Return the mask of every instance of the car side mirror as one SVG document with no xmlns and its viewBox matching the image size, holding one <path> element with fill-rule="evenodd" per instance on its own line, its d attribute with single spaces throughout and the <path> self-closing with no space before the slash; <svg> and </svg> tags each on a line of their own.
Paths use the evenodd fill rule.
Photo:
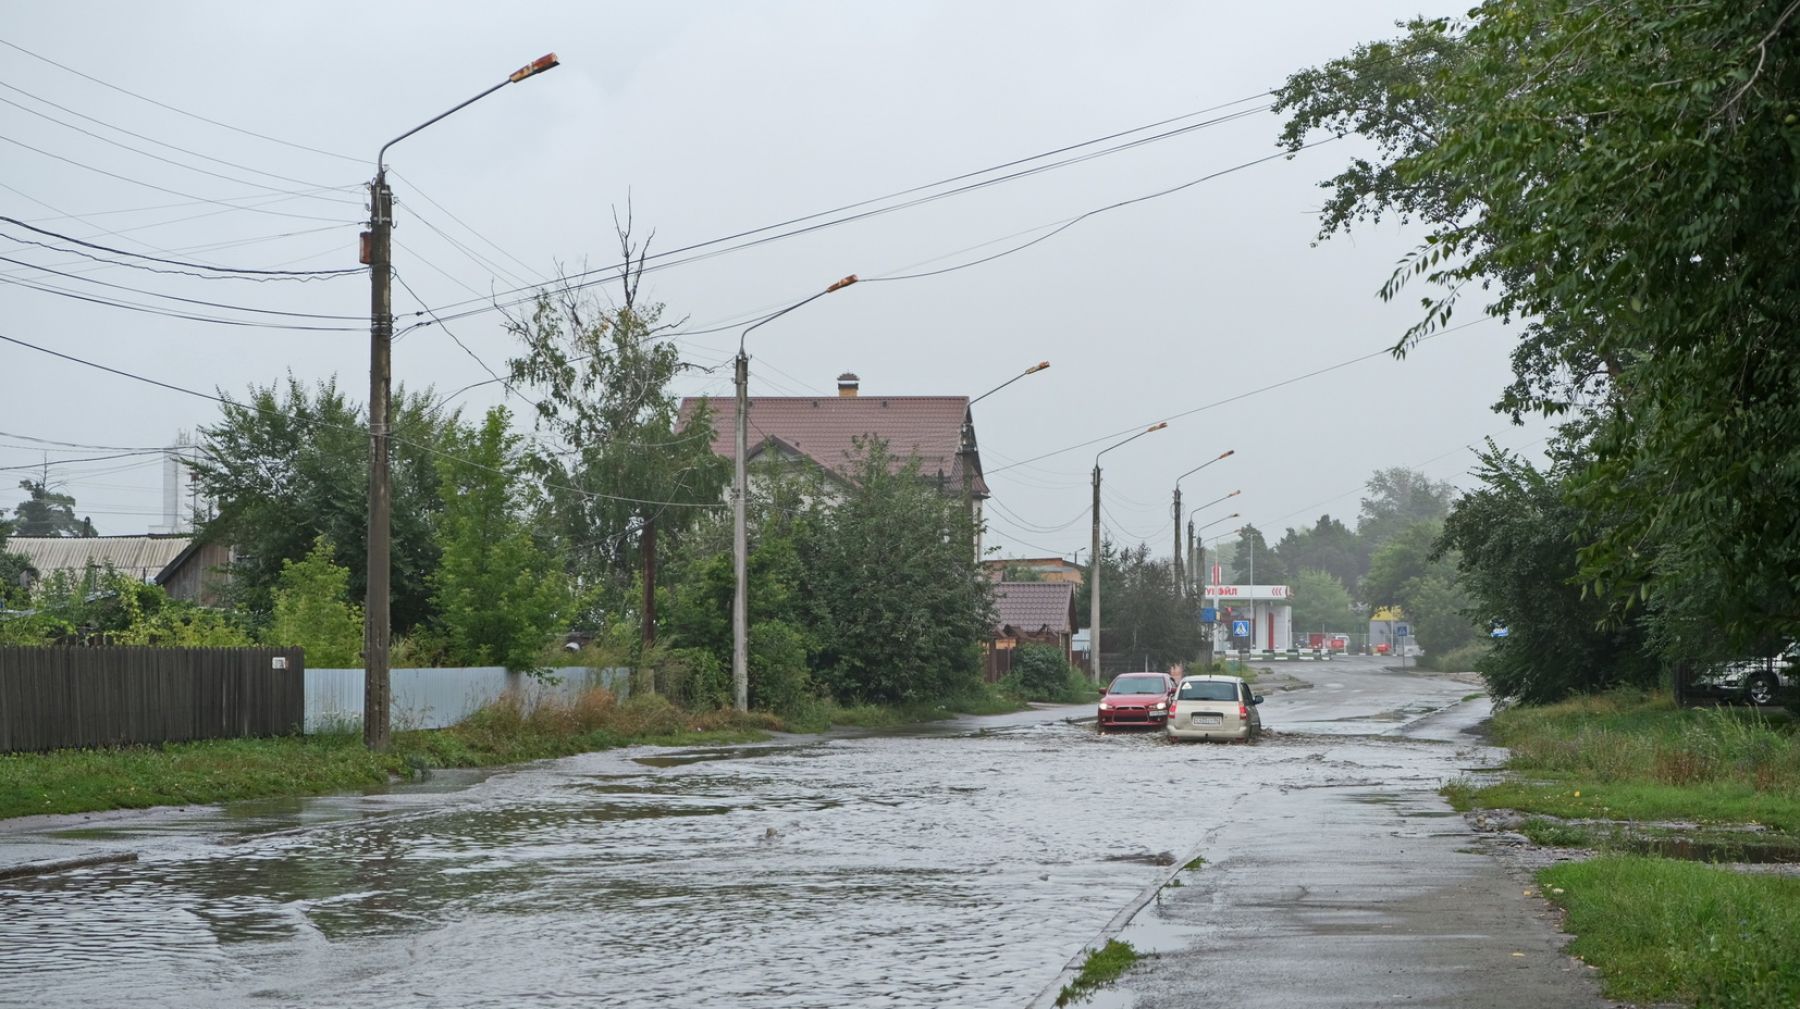
<svg viewBox="0 0 1800 1009">
<path fill-rule="evenodd" d="M 1097 696 L 1103 697 L 1107 695 L 1107 689 L 1104 687 L 1097 687 Z"/>
<path fill-rule="evenodd" d="M 1260 705 L 1265 700 L 1261 695 L 1252 695 L 1252 705 Z"/>
</svg>

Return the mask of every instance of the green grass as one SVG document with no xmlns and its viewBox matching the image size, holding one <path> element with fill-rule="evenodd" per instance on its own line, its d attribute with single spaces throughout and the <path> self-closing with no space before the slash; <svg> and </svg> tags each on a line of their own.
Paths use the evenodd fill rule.
<svg viewBox="0 0 1800 1009">
<path fill-rule="evenodd" d="M 1114 939 L 1109 941 L 1100 949 L 1091 951 L 1074 979 L 1059 992 L 1055 1005 L 1061 1007 L 1078 1000 L 1097 988 L 1117 979 L 1142 956 L 1129 943 Z"/>
<path fill-rule="evenodd" d="M 991 687 L 984 685 L 963 695 L 940 701 L 926 701 L 891 704 L 842 705 L 832 701 L 819 701 L 800 711 L 789 713 L 782 718 L 788 730 L 799 732 L 819 732 L 835 726 L 866 728 L 885 728 L 947 719 L 963 715 L 994 715 L 1024 710 L 1027 706 L 1023 701 Z"/>
<path fill-rule="evenodd" d="M 1188 862 L 1183 868 L 1189 871 L 1198 870 L 1206 864 L 1206 858 L 1198 856 Z"/>
<path fill-rule="evenodd" d="M 1742 874 L 1694 863 L 1650 858 L 1617 856 L 1555 866 L 1538 873 L 1545 896 L 1567 910 L 1567 928 L 1577 935 L 1569 950 L 1602 970 L 1608 997 L 1631 1001 L 1692 1000 L 1698 1007 L 1792 1007 L 1800 1004 L 1800 879 Z"/>
<path fill-rule="evenodd" d="M 161 745 L 0 755 L 0 817 L 212 803 L 258 798 L 352 792 L 384 785 L 434 767 L 485 767 L 560 756 L 630 744 L 689 745 L 755 741 L 782 723 L 767 714 L 724 711 L 691 713 L 655 696 L 620 703 L 604 691 L 594 691 L 569 703 L 544 703 L 527 712 L 514 700 L 490 704 L 454 728 L 396 733 L 391 751 L 380 755 L 364 750 L 359 734 L 343 733 L 258 739 L 215 740 Z"/>
<path fill-rule="evenodd" d="M 1800 739 L 1792 722 L 1772 720 L 1752 709 L 1676 709 L 1667 695 L 1622 691 L 1540 707 L 1515 707 L 1494 716 L 1494 738 L 1513 751 L 1506 766 L 1516 774 L 1512 779 L 1481 788 L 1457 781 L 1444 791 L 1460 808 L 1509 808 L 1567 818 L 1757 823 L 1788 831 L 1800 831 Z"/>
</svg>

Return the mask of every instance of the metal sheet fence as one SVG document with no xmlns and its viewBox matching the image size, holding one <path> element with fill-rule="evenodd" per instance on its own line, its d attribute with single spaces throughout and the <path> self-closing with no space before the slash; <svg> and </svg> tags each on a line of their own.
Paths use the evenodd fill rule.
<svg viewBox="0 0 1800 1009">
<path fill-rule="evenodd" d="M 509 690 L 517 690 L 529 705 L 547 697 L 571 698 L 599 686 L 623 697 L 629 688 L 630 668 L 595 669 L 576 667 L 555 669 L 551 681 L 509 672 L 500 667 L 391 669 L 392 723 L 395 729 L 445 728 L 455 724 Z M 305 731 L 309 733 L 355 729 L 362 725 L 365 671 L 354 669 L 307 669 L 305 675 Z"/>
<path fill-rule="evenodd" d="M 250 648 L 74 647 L 4 646 L 0 648 L 0 752 L 275 735 L 299 731 L 305 712 L 303 654 L 299 649 Z"/>
</svg>

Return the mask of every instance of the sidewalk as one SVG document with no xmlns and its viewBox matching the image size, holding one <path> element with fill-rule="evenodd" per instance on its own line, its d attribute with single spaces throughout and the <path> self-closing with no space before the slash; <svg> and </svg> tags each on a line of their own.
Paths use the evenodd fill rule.
<svg viewBox="0 0 1800 1009">
<path fill-rule="evenodd" d="M 1166 887 L 1118 935 L 1148 955 L 1110 990 L 1097 991 L 1083 1006 L 1169 1009 L 1216 1005 L 1249 1008 L 1436 1006 L 1448 1009 L 1554 1009 L 1613 1005 L 1601 997 L 1596 972 L 1560 951 L 1567 940 L 1530 878 L 1515 875 L 1476 847 L 1476 835 L 1407 760 L 1397 760 L 1383 775 L 1345 786 L 1259 791 L 1237 805 L 1228 824 L 1208 833 L 1203 848 L 1208 864 L 1179 874 L 1181 886 Z M 1407 727 L 1416 740 L 1454 738 L 1445 755 L 1466 767 L 1493 754 L 1459 731 L 1455 712 Z"/>
</svg>

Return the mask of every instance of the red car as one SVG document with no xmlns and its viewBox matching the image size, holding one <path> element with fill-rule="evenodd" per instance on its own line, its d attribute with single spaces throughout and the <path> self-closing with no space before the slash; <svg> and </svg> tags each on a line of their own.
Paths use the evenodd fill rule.
<svg viewBox="0 0 1800 1009">
<path fill-rule="evenodd" d="M 1169 709 L 1179 685 L 1175 678 L 1164 673 L 1145 672 L 1121 674 L 1103 692 L 1098 708 L 1097 728 L 1101 731 L 1121 727 L 1162 727 L 1166 722 Z"/>
</svg>

